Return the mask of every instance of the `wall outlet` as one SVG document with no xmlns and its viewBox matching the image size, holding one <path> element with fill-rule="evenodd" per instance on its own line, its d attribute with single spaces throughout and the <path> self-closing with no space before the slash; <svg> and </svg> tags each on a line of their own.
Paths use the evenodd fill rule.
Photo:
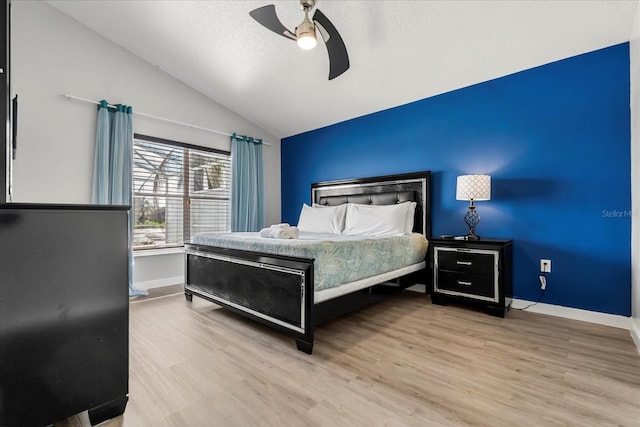
<svg viewBox="0 0 640 427">
<path fill-rule="evenodd" d="M 540 262 L 540 271 L 544 273 L 551 273 L 551 260 L 547 259 L 541 259 Z"/>
</svg>

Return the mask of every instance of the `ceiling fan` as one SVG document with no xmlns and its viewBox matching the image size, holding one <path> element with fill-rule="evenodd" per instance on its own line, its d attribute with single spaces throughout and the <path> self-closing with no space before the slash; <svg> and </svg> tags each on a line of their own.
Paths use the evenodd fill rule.
<svg viewBox="0 0 640 427">
<path fill-rule="evenodd" d="M 290 31 L 281 23 L 276 14 L 274 5 L 269 5 L 258 8 L 250 12 L 250 16 L 263 26 L 280 35 L 289 39 L 296 41 L 302 49 L 312 49 L 316 44 L 316 28 L 319 30 L 327 48 L 329 59 L 330 68 L 329 75 L 329 81 L 345 72 L 350 66 L 346 47 L 340 35 L 333 24 L 329 20 L 319 9 L 316 9 L 311 21 L 308 15 L 315 5 L 315 0 L 300 0 L 300 4 L 305 16 L 303 21 L 296 27 L 294 32 Z"/>
</svg>

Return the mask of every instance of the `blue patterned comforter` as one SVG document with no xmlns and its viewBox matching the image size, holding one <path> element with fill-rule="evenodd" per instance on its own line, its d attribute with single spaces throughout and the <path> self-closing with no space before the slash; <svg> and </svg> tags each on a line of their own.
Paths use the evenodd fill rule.
<svg viewBox="0 0 640 427">
<path fill-rule="evenodd" d="M 198 234 L 192 239 L 192 243 L 243 250 L 314 259 L 314 290 L 319 291 L 391 271 L 424 261 L 428 243 L 424 235 L 416 233 L 410 235 L 386 237 L 372 236 L 354 236 L 300 232 L 299 239 L 281 239 L 261 238 L 258 233 L 206 233 Z"/>
</svg>

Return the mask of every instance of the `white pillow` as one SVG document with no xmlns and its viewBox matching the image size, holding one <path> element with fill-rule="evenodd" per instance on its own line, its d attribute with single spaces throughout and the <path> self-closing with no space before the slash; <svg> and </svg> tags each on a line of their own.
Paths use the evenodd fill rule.
<svg viewBox="0 0 640 427">
<path fill-rule="evenodd" d="M 414 222 L 415 216 L 415 212 L 417 204 L 416 202 L 409 202 L 409 207 L 407 210 L 407 216 L 406 223 L 405 234 L 411 234 L 413 231 Z"/>
<path fill-rule="evenodd" d="M 339 234 L 343 232 L 345 221 L 345 215 L 347 208 L 346 204 L 334 206 L 316 207 L 311 207 L 304 204 L 301 211 L 298 223 L 298 228 L 300 231 L 309 232 L 324 233 Z"/>
<path fill-rule="evenodd" d="M 342 234 L 353 235 L 368 235 L 372 236 L 395 235 L 401 235 L 406 233 L 408 212 L 411 207 L 411 203 L 405 203 L 390 205 L 372 205 L 352 204 L 348 204 L 344 230 Z"/>
</svg>

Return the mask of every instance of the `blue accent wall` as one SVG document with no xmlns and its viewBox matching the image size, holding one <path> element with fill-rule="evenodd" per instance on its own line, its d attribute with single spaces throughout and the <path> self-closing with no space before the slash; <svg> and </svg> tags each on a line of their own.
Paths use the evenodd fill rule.
<svg viewBox="0 0 640 427">
<path fill-rule="evenodd" d="M 302 204 L 310 202 L 310 184 L 319 181 L 432 170 L 433 235 L 467 233 L 463 219 L 468 203 L 455 200 L 456 176 L 464 174 L 488 174 L 492 176 L 492 200 L 475 203 L 482 220 L 475 231 L 483 237 L 514 238 L 514 297 L 534 301 L 540 296 L 539 259 L 552 259 L 552 273 L 548 274 L 544 303 L 627 316 L 631 314 L 630 70 L 629 45 L 625 43 L 549 64 L 287 138 L 282 140 L 282 220 L 296 224 Z"/>
</svg>

